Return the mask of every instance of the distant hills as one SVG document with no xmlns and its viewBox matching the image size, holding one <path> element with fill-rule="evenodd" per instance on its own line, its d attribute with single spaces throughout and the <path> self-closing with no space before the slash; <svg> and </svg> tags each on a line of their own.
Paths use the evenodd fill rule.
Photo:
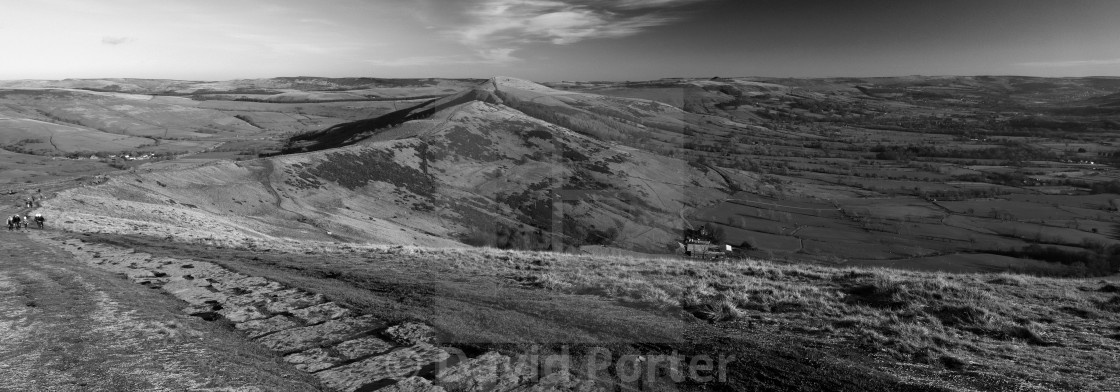
<svg viewBox="0 0 1120 392">
<path fill-rule="evenodd" d="M 211 221 L 229 238 L 258 241 L 291 238 L 450 246 L 465 244 L 525 249 L 619 249 L 655 253 L 673 252 L 683 228 L 705 224 L 719 230 L 724 241 L 755 257 L 928 269 L 996 270 L 1010 268 L 1096 268 L 1118 238 L 1113 197 L 1102 191 L 1120 187 L 1120 176 L 1110 164 L 1117 155 L 1115 98 L 1120 92 L 1120 79 L 978 76 L 804 79 L 752 78 L 665 79 L 640 82 L 568 82 L 541 84 L 502 76 L 486 80 L 283 78 L 220 82 L 119 80 L 3 82 L 0 92 L 32 103 L 36 93 L 58 102 L 95 103 L 84 115 L 71 109 L 13 112 L 28 121 L 98 129 L 106 133 L 185 143 L 214 143 L 172 162 L 197 162 L 192 165 L 145 165 L 92 191 L 72 191 L 58 206 L 98 214 L 76 200 L 96 196 L 143 221 L 161 221 L 160 231 L 193 238 L 213 233 Z M 155 124 L 181 134 L 181 140 L 164 139 L 128 122 Z M 199 229 L 181 229 L 183 219 L 198 220 Z M 166 211 L 184 213 L 171 220 Z"/>
<path fill-rule="evenodd" d="M 0 88 L 27 88 L 80 89 L 94 91 L 130 93 L 151 95 L 156 94 L 276 94 L 286 92 L 325 92 L 338 91 L 355 92 L 363 90 L 372 90 L 385 91 L 392 89 L 399 91 L 409 91 L 416 95 L 433 94 L 445 94 L 452 90 L 479 83 L 484 79 L 435 79 L 331 78 L 303 76 L 299 77 L 282 77 L 263 79 L 241 79 L 222 81 L 198 81 L 120 78 L 100 79 L 26 80 L 0 81 Z"/>
</svg>

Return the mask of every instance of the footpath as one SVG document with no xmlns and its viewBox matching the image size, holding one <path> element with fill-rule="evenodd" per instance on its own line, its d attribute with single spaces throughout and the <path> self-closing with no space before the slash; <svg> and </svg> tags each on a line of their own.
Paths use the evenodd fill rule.
<svg viewBox="0 0 1120 392">
<path fill-rule="evenodd" d="M 42 241 L 37 229 L 8 232 L 5 227 L 0 233 L 0 373 L 0 391 L 91 391 L 100 390 L 131 391 L 233 390 L 252 391 L 275 390 L 308 391 L 317 390 L 316 381 L 274 357 L 268 350 L 249 345 L 234 331 L 180 313 L 181 302 L 125 280 L 112 273 L 78 262 L 72 254 Z"/>
<path fill-rule="evenodd" d="M 206 261 L 161 257 L 109 245 L 93 244 L 34 229 L 19 233 L 3 233 L 3 253 L 23 256 L 5 258 L 0 267 L 0 344 L 0 373 L 15 375 L 0 381 L 0 390 L 68 390 L 57 386 L 68 383 L 78 390 L 97 390 L 99 372 L 117 362 L 121 367 L 117 390 L 207 390 L 207 366 L 227 367 L 239 364 L 220 362 L 232 354 L 220 352 L 224 346 L 263 351 L 265 366 L 241 360 L 247 383 L 226 385 L 237 390 L 417 391 L 595 391 L 590 383 L 576 383 L 568 372 L 542 373 L 524 358 L 512 358 L 493 351 L 471 358 L 455 348 L 438 346 L 433 328 L 416 322 L 390 325 L 373 317 L 357 313 L 323 297 L 261 278 L 238 274 Z M 221 337 L 208 342 L 211 351 L 166 337 L 171 335 L 210 339 L 212 335 Z M 150 377 L 168 377 L 164 387 L 132 389 L 127 385 L 151 385 Z M 152 301 L 165 304 L 161 312 L 145 314 Z M 78 362 L 51 371 L 52 362 Z M 182 375 L 161 374 L 169 369 L 187 369 Z M 169 327 L 167 319 L 190 319 Z M 66 345 L 69 340 L 82 346 L 78 349 Z M 280 375 L 279 382 L 263 375 Z M 201 365 L 198 358 L 214 358 Z M 178 364 L 179 357 L 191 363 Z"/>
</svg>

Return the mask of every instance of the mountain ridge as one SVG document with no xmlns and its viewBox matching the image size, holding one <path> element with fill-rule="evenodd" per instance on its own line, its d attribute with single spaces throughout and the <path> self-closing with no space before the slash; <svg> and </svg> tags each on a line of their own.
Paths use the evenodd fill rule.
<svg viewBox="0 0 1120 392">
<path fill-rule="evenodd" d="M 406 243 L 445 243 L 440 238 L 505 247 L 560 250 L 595 244 L 618 246 L 648 252 L 660 252 L 674 242 L 677 217 L 682 208 L 728 196 L 722 175 L 682 160 L 651 154 L 606 141 L 526 114 L 504 104 L 509 98 L 531 103 L 553 95 L 581 96 L 510 78 L 495 78 L 468 90 L 370 119 L 353 122 L 292 137 L 293 141 L 307 140 L 310 144 L 258 162 L 209 167 L 213 178 L 230 178 L 222 192 L 172 204 L 177 210 L 185 202 L 202 210 L 221 215 L 232 224 L 239 219 L 222 211 L 235 211 L 249 222 L 258 221 L 279 227 L 292 227 L 278 220 L 290 212 L 316 224 L 325 233 L 352 241 L 402 241 Z M 190 185 L 164 175 L 140 173 L 136 182 L 157 193 Z M 274 166 L 265 181 L 253 174 L 264 166 Z M 414 238 L 390 235 L 398 227 Z M 179 178 L 193 178 L 198 176 L 174 171 Z M 247 230 L 246 238 L 267 238 Z M 274 213 L 261 209 L 270 205 L 280 208 Z M 243 227 L 262 227 L 257 222 Z M 547 104 L 567 105 L 559 100 Z"/>
</svg>

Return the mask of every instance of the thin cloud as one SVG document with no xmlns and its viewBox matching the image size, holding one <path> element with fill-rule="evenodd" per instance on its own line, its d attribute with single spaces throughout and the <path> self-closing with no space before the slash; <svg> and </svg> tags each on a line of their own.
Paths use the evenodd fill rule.
<svg viewBox="0 0 1120 392">
<path fill-rule="evenodd" d="M 302 18 L 297 21 L 304 24 L 321 25 L 331 27 L 341 26 L 338 22 L 326 19 L 318 18 Z"/>
<path fill-rule="evenodd" d="M 445 64 L 456 64 L 461 63 L 466 60 L 466 57 L 460 56 L 414 56 L 412 57 L 405 57 L 386 59 L 369 59 L 364 62 L 375 66 L 386 67 L 412 67 Z"/>
<path fill-rule="evenodd" d="M 707 0 L 617 0 L 613 2 L 617 8 L 626 9 L 639 9 L 654 8 L 675 7 L 694 3 L 698 3 Z"/>
<path fill-rule="evenodd" d="M 1104 59 L 1082 60 L 1053 61 L 1047 62 L 1030 62 L 1018 63 L 1019 66 L 1045 68 L 1053 68 L 1076 67 L 1089 66 L 1112 65 L 1120 65 L 1120 58 L 1116 58 L 1114 59 Z"/>
<path fill-rule="evenodd" d="M 126 43 L 133 41 L 133 39 L 129 37 L 119 36 L 105 36 L 101 40 L 102 44 L 109 45 L 118 45 Z"/>
<path fill-rule="evenodd" d="M 504 64 L 519 60 L 511 54 L 516 50 L 513 48 L 491 48 L 489 49 L 483 49 L 476 51 L 476 58 L 480 60 L 482 63 L 499 64 Z"/>
<path fill-rule="evenodd" d="M 378 43 L 362 41 L 361 42 L 341 40 L 331 41 L 323 38 L 315 39 L 311 37 L 305 38 L 294 38 L 289 35 L 279 35 L 238 32 L 236 33 L 227 33 L 226 36 L 239 43 L 267 48 L 270 52 L 283 55 L 325 55 L 355 52 L 364 49 L 382 45 Z"/>
<path fill-rule="evenodd" d="M 474 55 L 449 55 L 404 57 L 389 59 L 369 59 L 364 62 L 375 66 L 390 67 L 413 67 L 435 65 L 462 64 L 487 64 L 500 65 L 512 63 L 519 60 L 512 56 L 514 48 L 495 48 L 489 49 L 477 50 Z"/>
<path fill-rule="evenodd" d="M 527 45 L 541 43 L 567 45 L 587 40 L 624 37 L 638 34 L 649 29 L 675 22 L 681 18 L 673 10 L 684 5 L 708 0 L 624 0 L 602 1 L 576 0 L 483 0 L 466 8 L 467 21 L 445 31 L 459 42 L 475 49 L 481 58 L 487 58 L 497 62 L 518 60 L 512 53 Z"/>
</svg>

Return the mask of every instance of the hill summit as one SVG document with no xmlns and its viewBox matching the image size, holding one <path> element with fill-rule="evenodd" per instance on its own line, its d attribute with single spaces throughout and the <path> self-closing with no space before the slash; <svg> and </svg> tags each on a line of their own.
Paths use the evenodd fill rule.
<svg viewBox="0 0 1120 392">
<path fill-rule="evenodd" d="M 707 203 L 729 196 L 728 180 L 707 168 L 608 141 L 610 136 L 622 129 L 646 140 L 665 133 L 678 133 L 684 128 L 680 120 L 663 114 L 680 111 L 646 101 L 613 98 L 557 90 L 535 83 L 507 77 L 496 77 L 465 91 L 375 118 L 363 120 L 292 138 L 287 152 L 322 151 L 326 164 L 311 169 L 320 177 L 356 175 L 344 171 L 375 165 L 366 159 L 408 156 L 399 162 L 420 169 L 425 176 L 398 185 L 412 190 L 417 182 L 433 184 L 431 193 L 414 195 L 426 198 L 427 212 L 442 221 L 460 222 L 461 231 L 453 236 L 482 236 L 465 240 L 478 244 L 543 249 L 598 244 L 613 244 L 644 251 L 664 251 L 667 245 L 674 245 L 680 212 L 688 203 Z M 385 152 L 370 156 L 372 150 Z"/>
<path fill-rule="evenodd" d="M 409 121 L 429 117 L 444 110 L 453 109 L 470 102 L 481 102 L 497 105 L 505 104 L 502 95 L 517 97 L 517 92 L 532 92 L 540 94 L 550 94 L 560 92 L 536 83 L 514 78 L 497 76 L 464 91 L 441 98 L 433 99 L 411 107 L 395 111 L 379 117 L 342 124 L 319 131 L 307 133 L 293 137 L 283 151 L 285 153 L 313 151 L 338 147 L 355 143 L 371 136 L 384 129 L 397 126 Z"/>
<path fill-rule="evenodd" d="M 145 205 L 151 198 L 136 199 L 135 186 L 147 187 L 150 193 L 167 196 L 158 203 L 203 221 L 222 221 L 229 230 L 224 235 L 253 241 L 286 236 L 355 241 L 440 245 L 458 243 L 527 249 L 569 249 L 592 245 L 603 245 L 659 253 L 676 244 L 681 211 L 730 197 L 735 180 L 711 168 L 637 148 L 635 143 L 678 143 L 686 125 L 679 109 L 649 101 L 569 92 L 518 79 L 497 76 L 467 90 L 372 118 L 347 123 L 291 137 L 283 154 L 256 161 L 217 164 L 167 173 L 138 173 L 135 180 L 112 182 L 102 192 L 111 194 L 116 209 L 134 210 L 148 221 L 167 220 L 166 209 L 158 213 Z M 197 192 L 206 177 L 212 192 Z"/>
</svg>

